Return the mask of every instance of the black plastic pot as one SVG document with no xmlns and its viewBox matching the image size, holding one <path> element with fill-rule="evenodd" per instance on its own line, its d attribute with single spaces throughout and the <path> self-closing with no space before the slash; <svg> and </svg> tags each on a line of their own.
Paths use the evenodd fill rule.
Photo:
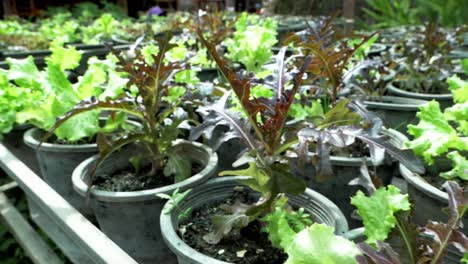
<svg viewBox="0 0 468 264">
<path fill-rule="evenodd" d="M 419 106 L 428 103 L 428 101 L 417 99 L 401 97 L 391 96 L 383 96 L 381 97 L 374 97 L 373 100 L 365 100 L 364 103 L 368 109 L 376 113 L 383 120 L 386 127 L 392 128 L 402 133 L 407 134 L 407 124 L 416 124 L 418 120 L 416 117 L 416 114 L 419 110 Z"/>
<path fill-rule="evenodd" d="M 291 169 L 294 174 L 305 179 L 309 188 L 320 193 L 325 196 L 337 205 L 345 215 L 351 228 L 362 227 L 361 221 L 353 218 L 352 214 L 355 209 L 350 203 L 351 197 L 355 195 L 358 190 L 366 191 L 363 187 L 354 185 L 353 186 L 347 185 L 350 181 L 360 176 L 360 168 L 364 158 L 352 158 L 335 156 L 331 156 L 330 159 L 334 176 L 323 182 L 316 180 L 316 168 L 311 162 L 306 162 L 301 169 L 297 158 L 290 160 Z M 384 184 L 390 184 L 392 179 L 395 174 L 397 167 L 395 161 L 388 164 L 384 163 L 376 167 L 377 176 L 382 180 Z M 400 133 L 392 129 L 387 129 L 382 133 L 389 136 L 392 140 L 397 138 Z M 310 161 L 316 153 L 310 152 L 306 160 Z M 372 163 L 369 157 L 366 157 L 367 165 L 372 168 Z"/>
<path fill-rule="evenodd" d="M 119 246 L 140 263 L 176 263 L 175 258 L 162 241 L 159 219 L 163 207 L 166 201 L 156 196 L 159 192 L 170 195 L 177 189 L 182 191 L 199 186 L 213 175 L 216 169 L 217 155 L 208 147 L 199 143 L 182 140 L 176 140 L 175 145 L 175 151 L 200 164 L 204 169 L 186 180 L 171 185 L 153 189 L 128 192 L 117 192 L 105 191 L 92 188 L 90 192 L 91 196 L 91 203 L 101 230 Z M 126 149 L 110 156 L 98 169 L 96 174 L 111 174 L 116 171 L 131 166 L 128 159 L 141 151 L 135 149 Z M 82 162 L 75 170 L 72 177 L 74 189 L 83 197 L 87 196 L 88 186 L 88 173 L 98 158 L 94 156 Z"/>
<path fill-rule="evenodd" d="M 411 92 L 405 91 L 396 87 L 394 83 L 395 82 L 389 82 L 386 87 L 388 92 L 392 95 L 406 98 L 410 98 L 424 100 L 428 101 L 435 100 L 439 102 L 442 110 L 453 105 L 453 97 L 451 93 L 445 94 L 427 94 Z"/>
<path fill-rule="evenodd" d="M 198 74 L 197 75 L 200 80 L 200 81 L 204 82 L 208 81 L 211 82 L 219 76 L 219 73 L 217 68 L 202 68 L 202 70 L 198 72 Z"/>
<path fill-rule="evenodd" d="M 207 204 L 217 204 L 233 194 L 234 187 L 242 185 L 235 180 L 243 177 L 224 177 L 213 179 L 194 189 L 187 195 L 180 205 L 169 214 L 160 214 L 160 224 L 164 240 L 171 251 L 178 256 L 178 264 L 226 264 L 227 262 L 220 261 L 205 255 L 188 246 L 184 241 L 180 239 L 175 231 L 179 224 L 178 215 L 189 207 L 195 210 L 200 207 Z M 289 203 L 294 207 L 303 207 L 307 213 L 309 213 L 315 222 L 326 224 L 335 228 L 335 234 L 341 235 L 349 229 L 345 218 L 338 207 L 325 197 L 314 191 L 307 189 L 304 194 L 297 196 L 289 196 Z M 253 197 L 258 198 L 259 194 L 253 191 L 251 193 Z"/>
<path fill-rule="evenodd" d="M 32 127 L 31 125 L 20 125 L 15 127 L 12 131 L 4 135 L 3 136 L 3 140 L 0 142 L 20 160 L 25 164 L 34 172 L 39 176 L 41 176 L 41 172 L 37 158 L 33 150 L 25 144 L 23 140 L 23 136 L 26 131 Z"/>
<path fill-rule="evenodd" d="M 92 46 L 87 45 L 90 47 L 82 48 L 84 47 L 78 48 L 83 51 L 82 52 L 82 57 L 80 61 L 80 65 L 73 71 L 75 72 L 80 76 L 84 74 L 88 68 L 88 62 L 89 58 L 96 56 L 100 59 L 104 59 L 110 52 L 110 50 L 106 47 L 102 45 L 90 45 Z M 130 45 L 118 45 L 113 47 L 116 50 L 120 51 L 129 49 Z"/>
<path fill-rule="evenodd" d="M 24 142 L 34 151 L 38 161 L 42 177 L 50 186 L 74 207 L 78 210 L 90 220 L 94 220 L 94 215 L 89 206 L 87 206 L 86 201 L 74 191 L 71 178 L 73 171 L 82 161 L 98 153 L 98 149 L 97 144 L 80 144 L 72 145 L 44 143 L 40 144 L 42 138 L 46 133 L 38 128 L 30 128 L 24 135 Z"/>
</svg>

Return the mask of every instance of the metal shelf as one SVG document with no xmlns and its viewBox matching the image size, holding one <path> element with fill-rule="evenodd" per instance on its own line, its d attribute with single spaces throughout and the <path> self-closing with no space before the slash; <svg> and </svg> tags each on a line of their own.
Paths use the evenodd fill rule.
<svg viewBox="0 0 468 264">
<path fill-rule="evenodd" d="M 114 263 L 123 264 L 138 263 L 133 259 L 106 236 L 95 226 L 82 215 L 23 163 L 19 160 L 2 144 L 0 144 L 0 166 L 18 185 L 23 190 L 27 196 L 31 217 L 34 222 L 51 238 L 70 260 L 76 263 Z M 20 240 L 28 240 L 27 237 L 34 238 L 34 243 L 35 247 L 31 253 L 41 259 L 33 260 L 36 263 L 58 263 L 47 247 L 41 246 L 41 242 L 35 238 L 36 234 L 25 229 L 23 233 L 28 233 Z M 21 220 L 9 221 L 8 228 L 10 228 L 13 234 L 20 232 L 22 228 L 27 228 Z M 5 207 L 8 212 L 13 210 L 5 197 L 0 193 L 0 208 L 4 213 Z"/>
</svg>

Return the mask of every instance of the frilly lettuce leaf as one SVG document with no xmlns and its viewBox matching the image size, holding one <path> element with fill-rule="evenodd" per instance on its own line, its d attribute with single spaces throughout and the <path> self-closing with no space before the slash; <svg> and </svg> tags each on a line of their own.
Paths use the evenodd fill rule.
<svg viewBox="0 0 468 264">
<path fill-rule="evenodd" d="M 13 76 L 17 76 L 19 85 L 28 85 L 32 82 L 22 77 L 27 75 L 26 70 L 30 71 L 39 76 L 45 76 L 42 86 L 48 88 L 46 94 L 39 100 L 32 102 L 16 113 L 16 119 L 18 123 L 23 123 L 28 122 L 44 130 L 48 130 L 52 128 L 55 123 L 57 118 L 63 115 L 73 108 L 76 104 L 91 97 L 97 97 L 103 93 L 104 83 L 113 84 L 114 78 L 120 76 L 111 76 L 115 71 L 114 66 L 110 61 L 106 60 L 101 63 L 93 58 L 92 62 L 83 76 L 78 77 L 78 82 L 73 84 L 69 81 L 65 72 L 66 69 L 73 69 L 77 67 L 81 58 L 81 54 L 73 48 L 65 48 L 57 46 L 52 49 L 52 55 L 46 59 L 47 63 L 46 69 L 41 72 L 36 72 L 37 68 L 28 61 L 24 67 L 16 68 Z M 58 139 L 70 142 L 75 142 L 84 138 L 91 138 L 102 129 L 99 124 L 99 111 L 92 111 L 75 116 L 68 120 L 58 128 L 54 132 Z M 115 95 L 114 92 L 121 92 L 125 81 L 115 83 L 117 87 L 109 86 L 110 90 L 105 92 L 106 97 L 111 97 Z M 19 87 L 24 89 L 27 87 Z"/>
<path fill-rule="evenodd" d="M 42 72 L 39 71 L 35 64 L 33 56 L 29 56 L 24 59 L 19 59 L 7 58 L 7 62 L 9 66 L 9 70 L 6 72 L 8 79 L 12 81 L 16 84 L 21 87 L 28 88 L 36 90 L 47 90 L 46 81 L 46 75 Z"/>
<path fill-rule="evenodd" d="M 460 154 L 459 152 L 455 151 L 454 151 L 447 154 L 447 158 L 448 158 L 452 161 L 453 167 L 454 168 L 450 171 L 446 172 L 440 174 L 440 176 L 449 180 L 452 179 L 459 178 L 468 181 L 468 159 Z"/>
<path fill-rule="evenodd" d="M 364 233 L 367 237 L 366 243 L 374 244 L 378 241 L 383 241 L 387 238 L 390 231 L 394 228 L 397 221 L 396 217 L 393 215 L 397 212 L 410 210 L 411 206 L 407 194 L 401 194 L 399 189 L 394 186 L 390 185 L 386 188 L 381 188 L 374 192 L 373 196 L 367 197 L 362 191 L 358 191 L 355 196 L 351 198 L 351 204 L 357 207 L 359 215 L 362 217 L 365 229 Z"/>
<path fill-rule="evenodd" d="M 346 264 L 357 263 L 356 256 L 361 255 L 360 251 L 354 243 L 342 237 L 334 235 L 334 229 L 326 225 L 317 223 L 299 232 L 294 238 L 287 249 L 285 250 L 288 255 L 288 258 L 285 264 L 310 264 L 333 263 L 341 263 Z"/>
<path fill-rule="evenodd" d="M 79 66 L 81 58 L 81 53 L 74 48 L 76 47 L 68 47 L 66 48 L 61 45 L 57 43 L 52 43 L 51 49 L 52 53 L 50 57 L 46 58 L 47 64 L 58 65 L 61 71 L 67 70 L 74 69 Z"/>
<path fill-rule="evenodd" d="M 420 120 L 417 125 L 408 125 L 408 133 L 414 136 L 414 140 L 407 143 L 408 147 L 412 148 L 417 155 L 424 157 L 425 161 L 430 165 L 434 162 L 433 157 L 439 156 L 445 153 L 450 149 L 460 150 L 461 151 L 468 150 L 468 139 L 459 137 L 457 130 L 451 126 L 443 113 L 441 112 L 439 103 L 436 101 L 432 101 L 427 104 L 420 106 L 420 110 L 417 115 Z"/>
<path fill-rule="evenodd" d="M 289 247 L 297 233 L 301 231 L 311 225 L 312 221 L 309 215 L 305 213 L 303 207 L 296 211 L 285 209 L 288 198 L 284 196 L 277 200 L 276 203 L 275 210 L 265 216 L 262 220 L 266 222 L 266 226 L 262 231 L 268 233 L 268 237 L 269 239 L 275 247 L 283 249 L 283 250 Z"/>
<path fill-rule="evenodd" d="M 446 109 L 444 113 L 446 119 L 458 123 L 457 130 L 464 135 L 468 137 L 468 82 L 460 79 L 459 77 L 455 75 L 448 80 L 450 90 L 452 92 L 455 104 L 451 107 Z"/>
<path fill-rule="evenodd" d="M 29 64 L 27 68 L 31 66 L 29 63 L 33 61 L 30 58 L 22 60 L 16 60 L 20 62 L 13 70 L 11 75 L 7 70 L 0 70 L 0 141 L 3 134 L 8 133 L 14 126 L 17 122 L 16 117 L 16 113 L 32 103 L 41 99 L 43 94 L 42 90 L 33 88 L 30 86 L 33 80 L 28 78 L 27 74 L 22 74 L 17 69 Z M 30 87 L 32 88 L 25 88 L 21 89 L 9 81 L 9 76 L 19 77 L 18 82 L 26 84 L 26 87 Z M 12 59 L 9 63 L 13 61 Z M 33 62 L 34 68 L 35 66 Z"/>
<path fill-rule="evenodd" d="M 463 80 L 456 75 L 448 79 L 449 88 L 453 95 L 454 101 L 456 103 L 463 103 L 468 101 L 468 82 L 464 80 Z"/>
<path fill-rule="evenodd" d="M 233 37 L 225 40 L 228 51 L 226 56 L 233 61 L 241 63 L 246 66 L 247 71 L 256 73 L 262 71 L 262 66 L 271 60 L 272 53 L 271 48 L 278 42 L 277 37 L 277 23 L 270 18 L 268 18 L 263 21 L 257 21 L 257 23 L 251 23 L 252 16 L 245 13 L 243 13 L 236 23 L 235 26 L 236 30 Z"/>
</svg>

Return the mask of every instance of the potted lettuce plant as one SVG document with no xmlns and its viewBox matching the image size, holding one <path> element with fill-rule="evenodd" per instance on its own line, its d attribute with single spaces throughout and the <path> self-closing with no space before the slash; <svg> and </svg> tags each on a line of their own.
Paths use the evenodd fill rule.
<svg viewBox="0 0 468 264">
<path fill-rule="evenodd" d="M 238 74 L 228 66 L 228 62 L 218 54 L 215 45 L 206 40 L 202 30 L 197 30 L 198 37 L 206 47 L 238 99 L 245 114 L 244 122 L 239 116 L 229 110 L 228 99 L 231 93 L 227 93 L 218 101 L 199 109 L 215 114 L 201 126 L 210 131 L 219 125 L 228 125 L 231 129 L 225 134 L 224 139 L 239 137 L 247 146 L 247 152 L 237 161 L 237 165 L 247 165 L 246 169 L 220 172 L 220 176 L 236 176 L 217 179 L 193 189 L 180 204 L 180 198 L 174 198 L 166 204 L 160 223 L 164 238 L 169 247 L 178 257 L 179 263 L 223 263 L 237 261 L 272 263 L 281 263 L 286 260 L 289 252 L 285 252 L 281 245 L 285 245 L 278 236 L 278 219 L 293 228 L 292 232 L 298 232 L 311 225 L 311 219 L 330 226 L 325 228 L 332 237 L 334 232 L 339 234 L 348 228 L 346 220 L 338 208 L 325 197 L 306 188 L 305 182 L 291 173 L 288 163 L 283 153 L 292 146 L 287 132 L 290 128 L 286 124 L 289 109 L 297 92 L 310 61 L 308 57 L 285 63 L 285 47 L 277 55 L 277 65 L 271 89 L 275 96 L 271 99 L 252 97 L 252 89 L 259 81 L 254 75 Z M 262 233 L 262 226 L 266 227 Z"/>
<path fill-rule="evenodd" d="M 388 83 L 387 88 L 390 94 L 402 97 L 420 99 L 429 101 L 434 99 L 440 102 L 442 109 L 450 106 L 452 102 L 452 98 L 446 80 L 455 73 L 458 63 L 448 55 L 453 49 L 455 44 L 450 41 L 454 39 L 450 34 L 437 30 L 436 23 L 428 23 L 425 28 L 422 36 L 412 41 L 406 41 L 400 44 L 400 49 L 393 52 L 393 60 L 397 62 L 401 66 L 398 70 L 393 82 Z"/>
<path fill-rule="evenodd" d="M 91 114 L 99 109 L 115 112 L 125 112 L 142 124 L 138 129 L 130 131 L 126 130 L 113 133 L 99 133 L 96 138 L 100 154 L 83 161 L 75 170 L 72 177 L 75 190 L 83 197 L 89 195 L 97 220 L 102 231 L 139 262 L 162 262 L 169 263 L 174 259 L 162 241 L 158 218 L 164 203 L 156 194 L 172 194 L 177 188 L 182 191 L 199 185 L 211 177 L 216 168 L 217 156 L 208 147 L 201 144 L 177 139 L 179 135 L 178 128 L 185 117 L 183 111 L 181 116 L 182 95 L 187 91 L 174 85 L 174 75 L 185 68 L 183 61 L 174 61 L 166 60 L 169 51 L 178 45 L 170 43 L 171 34 L 166 40 L 158 39 L 158 52 L 146 57 L 139 48 L 135 49 L 134 56 L 129 58 L 113 50 L 119 61 L 119 69 L 125 73 L 129 79 L 124 92 L 113 98 L 94 98 L 78 103 L 74 108 L 59 119 L 53 128 L 59 129 L 69 121 L 83 114 Z"/>
<path fill-rule="evenodd" d="M 360 178 L 360 183 L 370 192 L 368 197 L 363 192 L 359 192 L 351 199 L 351 203 L 358 208 L 358 214 L 363 218 L 364 228 L 351 231 L 346 235 L 353 234 L 353 241 L 360 242 L 358 246 L 362 253 L 357 259 L 359 263 L 454 263 L 466 262 L 468 259 L 466 253 L 468 249 L 468 240 L 466 236 L 466 231 L 463 227 L 465 215 L 468 208 L 467 191 L 455 181 L 447 181 L 443 185 L 447 195 L 448 205 L 445 209 L 445 218 L 433 218 L 421 223 L 413 220 L 413 212 L 426 208 L 426 214 L 431 215 L 432 211 L 427 211 L 426 204 L 421 203 L 415 204 L 412 196 L 401 194 L 397 187 L 390 185 L 386 187 L 380 186 L 377 190 L 365 168 L 364 173 Z M 443 207 L 438 207 L 440 213 Z M 417 206 L 423 207 L 419 210 Z"/>
<path fill-rule="evenodd" d="M 468 83 L 456 76 L 449 78 L 448 83 L 454 99 L 454 105 L 442 111 L 438 102 L 434 100 L 420 107 L 420 111 L 417 115 L 420 122 L 416 125 L 408 125 L 408 133 L 414 138 L 405 144 L 414 150 L 415 154 L 424 158 L 427 169 L 427 174 L 418 174 L 409 172 L 405 166 L 400 166 L 401 173 L 408 183 L 408 193 L 412 196 L 416 203 L 415 214 L 415 219 L 416 223 L 421 224 L 425 223 L 428 219 L 439 220 L 444 220 L 445 216 L 437 209 L 448 204 L 448 198 L 447 193 L 442 190 L 441 187 L 444 180 L 450 180 L 458 182 L 462 186 L 466 186 L 468 179 L 468 161 L 466 157 L 468 149 L 468 132 L 466 128 L 467 121 L 466 108 L 468 100 Z M 466 216 L 462 221 L 467 224 Z M 466 227 L 462 230 L 466 233 Z"/>
<path fill-rule="evenodd" d="M 398 131 L 385 129 L 383 122 L 377 115 L 367 110 L 361 103 L 344 98 L 345 91 L 348 74 L 359 69 L 360 65 L 352 65 L 351 60 L 358 49 L 373 36 L 364 37 L 358 45 L 350 46 L 327 22 L 320 30 L 312 31 L 308 34 L 292 35 L 286 39 L 286 43 L 293 43 L 300 53 L 295 56 L 312 56 L 312 62 L 308 69 L 309 76 L 308 81 L 313 85 L 309 88 L 309 97 L 300 100 L 308 104 L 314 99 L 319 111 L 313 111 L 310 116 L 305 116 L 303 128 L 299 133 L 297 156 L 291 158 L 292 167 L 295 174 L 299 175 L 307 180 L 308 186 L 327 196 L 341 208 L 353 228 L 361 224 L 351 217 L 353 209 L 349 202 L 349 197 L 361 187 L 355 186 L 348 187 L 347 183 L 359 175 L 362 160 L 366 159 L 368 164 L 375 167 L 375 176 L 381 179 L 384 183 L 389 184 L 397 168 L 395 160 L 405 163 L 413 170 L 421 172 L 423 167 L 415 156 L 409 151 L 400 150 L 397 146 Z M 305 163 L 304 160 L 311 160 L 313 163 Z"/>
<path fill-rule="evenodd" d="M 351 92 L 357 99 L 362 101 L 366 108 L 374 112 L 384 121 L 384 125 L 394 129 L 402 133 L 406 133 L 406 125 L 417 123 L 416 114 L 419 106 L 427 103 L 427 101 L 413 98 L 407 98 L 389 95 L 385 95 L 387 82 L 392 80 L 395 74 L 393 70 L 385 66 L 383 62 L 376 60 L 365 60 L 360 62 L 350 71 L 346 74 L 345 79 L 346 86 L 351 88 Z"/>
<path fill-rule="evenodd" d="M 88 217 L 92 217 L 92 212 L 81 197 L 75 194 L 72 187 L 71 176 L 73 170 L 80 162 L 96 153 L 98 149 L 95 143 L 95 135 L 102 130 L 116 129 L 125 123 L 125 115 L 117 115 L 107 120 L 100 121 L 98 111 L 81 115 L 66 123 L 59 129 L 55 130 L 53 135 L 48 140 L 41 143 L 48 130 L 52 128 L 57 118 L 71 109 L 77 102 L 94 96 L 105 95 L 112 96 L 113 92 L 119 90 L 114 87 L 107 86 L 108 90 L 104 91 L 101 86 L 108 81 L 108 72 L 102 68 L 104 64 L 96 63 L 90 66 L 86 73 L 78 78 L 77 83 L 71 83 L 67 78 L 66 71 L 77 67 L 81 58 L 80 53 L 74 48 L 66 48 L 56 45 L 52 49 L 52 55 L 47 58 L 47 67 L 43 71 L 39 71 L 31 58 L 23 60 L 16 60 L 14 65 L 6 72 L 17 90 L 23 90 L 34 89 L 40 91 L 40 95 L 16 112 L 16 122 L 20 124 L 26 123 L 35 126 L 24 134 L 24 143 L 33 149 L 39 162 L 40 174 L 46 182 L 75 207 Z"/>
</svg>

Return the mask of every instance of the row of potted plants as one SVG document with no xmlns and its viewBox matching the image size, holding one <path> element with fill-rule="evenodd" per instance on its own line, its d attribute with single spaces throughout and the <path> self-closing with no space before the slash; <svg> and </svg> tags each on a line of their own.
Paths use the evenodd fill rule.
<svg viewBox="0 0 468 264">
<path fill-rule="evenodd" d="M 42 177 L 52 186 L 60 179 L 55 189 L 91 219 L 95 216 L 102 231 L 140 262 L 175 261 L 174 256 L 166 250 L 163 239 L 181 263 L 216 263 L 216 259 L 229 262 L 305 263 L 309 260 L 328 258 L 338 263 L 385 260 L 398 261 L 394 252 L 385 242 L 395 225 L 404 239 L 413 233 L 407 213 L 411 206 L 407 198 L 392 186 L 377 188 L 372 186 L 388 185 L 399 162 L 403 175 L 423 174 L 426 170 L 411 150 L 404 149 L 405 136 L 385 127 L 380 117 L 367 110 L 365 104 L 349 99 L 348 84 L 364 87 L 356 76 L 367 66 L 376 66 L 374 62 L 359 61 L 354 55 L 372 38 L 366 36 L 351 46 L 348 39 L 334 38 L 339 34 L 326 22 L 317 24 L 320 33 L 312 29 L 285 38 L 294 48 L 281 48 L 276 56 L 261 60 L 275 43 L 269 39 L 273 31 L 266 20 L 264 29 L 253 26 L 244 14 L 234 23 L 206 13 L 183 24 L 195 38 L 184 42 L 173 40 L 171 34 L 123 53 L 115 52 L 105 61 L 93 60 L 84 75 L 70 82 L 65 73 L 76 66 L 80 54 L 72 48 L 55 47 L 44 71 L 37 70 L 30 59 L 14 62 L 8 71 L 2 71 L 5 86 L 15 91 L 24 91 L 33 97 L 9 110 L 18 123 L 26 121 L 42 129 L 32 129 L 25 134 L 25 141 L 37 151 Z M 468 206 L 463 192 L 454 181 L 446 184 L 452 214 L 448 224 L 428 225 L 425 233 L 467 242 L 457 229 Z M 198 46 L 219 70 L 219 87 L 207 89 L 200 85 L 190 65 L 194 53 L 183 51 L 187 46 Z M 411 262 L 442 260 L 449 239 L 442 239 L 439 246 L 436 238 L 423 244 L 405 242 Z M 460 123 L 461 130 L 453 129 L 450 135 L 462 133 L 467 118 L 463 113 L 466 89 L 461 80 L 453 79 L 450 86 L 459 104 L 447 109 L 446 119 Z M 359 190 L 353 201 L 364 224 L 368 244 L 356 244 L 338 236 L 348 231 L 348 220 L 354 228 L 362 222 L 350 217 L 353 210 L 349 199 Z M 462 184 L 466 173 L 461 155 L 450 154 L 455 163 L 454 172 L 443 174 Z M 267 49 L 255 56 L 248 52 L 257 46 L 246 44 L 252 36 L 245 32 L 255 32 L 265 40 Z M 228 164 L 219 175 L 236 177 L 206 181 L 218 171 L 217 162 L 234 154 L 235 164 Z M 231 36 L 238 49 L 227 47 L 226 58 L 222 51 L 222 38 Z M 408 146 L 415 146 L 416 154 L 431 136 L 422 135 Z M 409 133 L 418 137 L 427 126 L 423 121 L 419 130 L 413 126 Z M 379 68 L 370 68 L 369 75 L 376 76 Z M 353 186 L 347 184 L 361 174 Z M 88 198 L 92 209 L 83 206 Z M 425 251 L 413 251 L 422 244 Z M 444 146 L 446 151 L 459 145 Z M 425 217 L 417 223 L 425 225 Z"/>
</svg>

